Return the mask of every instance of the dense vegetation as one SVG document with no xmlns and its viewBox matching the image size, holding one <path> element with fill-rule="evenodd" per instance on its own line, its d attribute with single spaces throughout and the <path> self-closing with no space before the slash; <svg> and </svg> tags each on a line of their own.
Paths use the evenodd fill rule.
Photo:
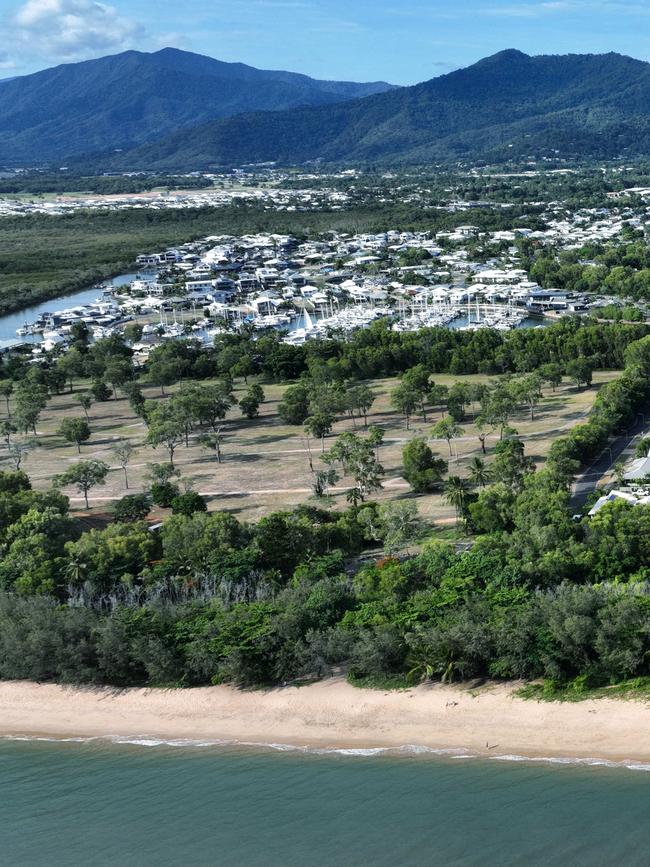
<svg viewBox="0 0 650 867">
<path fill-rule="evenodd" d="M 255 524 L 243 523 L 227 512 L 205 513 L 199 498 L 175 493 L 173 466 L 158 465 L 151 494 L 172 496 L 173 516 L 154 532 L 143 521 L 147 504 L 132 496 L 106 529 L 85 531 L 69 514 L 67 499 L 56 489 L 37 493 L 21 471 L 0 473 L 0 677 L 120 684 L 273 683 L 324 674 L 341 665 L 357 683 L 426 678 L 541 677 L 579 689 L 649 675 L 650 597 L 648 593 L 650 507 L 613 504 L 592 519 L 572 520 L 569 488 L 580 464 L 592 459 L 650 401 L 650 341 L 641 325 L 586 326 L 570 321 L 545 330 L 502 334 L 433 331 L 398 335 L 378 325 L 347 342 L 329 341 L 292 349 L 270 337 L 251 342 L 246 336 L 223 337 L 213 350 L 170 342 L 156 352 L 143 376 L 164 388 L 175 381 L 223 376 L 220 386 L 193 391 L 191 381 L 172 397 L 148 406 L 129 377 L 129 349 L 119 340 L 101 341 L 89 349 L 79 331 L 72 358 L 40 371 L 17 362 L 4 365 L 2 394 L 15 390 L 18 423 L 28 426 L 52 389 L 63 388 L 82 366 L 102 382 L 124 388 L 160 443 L 182 442 L 181 407 L 209 398 L 204 421 L 217 428 L 231 375 L 300 379 L 283 412 L 323 416 L 335 382 L 345 382 L 361 415 L 367 402 L 358 378 L 389 372 L 403 374 L 400 389 L 417 395 L 427 376 L 452 367 L 523 372 L 523 400 L 536 374 L 552 383 L 565 369 L 580 387 L 596 364 L 624 367 L 622 376 L 601 388 L 587 421 L 555 441 L 545 466 L 535 472 L 518 437 L 505 429 L 490 478 L 477 474 L 474 488 L 450 478 L 445 489 L 472 546 L 459 554 L 450 543 L 429 540 L 414 557 L 408 551 L 425 532 L 411 500 L 379 505 L 371 501 L 372 485 L 342 513 L 312 505 L 268 515 Z M 364 438 L 343 434 L 331 447 L 332 467 L 352 460 L 371 468 L 375 459 Z M 108 468 L 96 460 L 72 465 L 57 484 L 100 483 Z M 417 472 L 436 468 L 418 445 L 405 458 L 417 485 L 438 482 Z M 509 394 L 498 387 L 485 400 L 494 425 L 508 426 L 503 404 Z M 459 389 L 445 399 L 452 421 L 462 410 Z M 250 386 L 245 413 L 264 396 Z M 358 560 L 371 547 L 377 554 Z"/>
<path fill-rule="evenodd" d="M 316 160 L 381 165 L 421 165 L 433 162 L 482 159 L 500 161 L 535 156 L 574 158 L 609 158 L 649 154 L 650 132 L 646 112 L 650 65 L 616 54 L 529 57 L 517 51 L 504 51 L 472 66 L 414 86 L 339 104 L 236 116 L 178 132 L 118 156 L 113 163 L 128 168 L 200 168 L 217 165 L 234 165 L 271 160 L 286 165 Z"/>
</svg>

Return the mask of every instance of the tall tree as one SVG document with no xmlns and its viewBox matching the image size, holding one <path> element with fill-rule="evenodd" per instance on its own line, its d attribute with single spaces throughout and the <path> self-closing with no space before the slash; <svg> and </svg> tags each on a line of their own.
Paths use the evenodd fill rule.
<svg viewBox="0 0 650 867">
<path fill-rule="evenodd" d="M 155 448 L 161 444 L 168 450 L 169 462 L 174 467 L 174 456 L 177 446 L 183 441 L 186 431 L 186 419 L 178 413 L 177 408 L 169 402 L 153 405 L 147 412 L 148 426 L 147 442 Z"/>
<path fill-rule="evenodd" d="M 469 494 L 469 490 L 467 482 L 459 476 L 455 475 L 449 477 L 445 485 L 445 497 L 448 503 L 455 507 L 457 522 L 463 516 L 468 499 Z"/>
<path fill-rule="evenodd" d="M 555 362 L 550 362 L 541 366 L 538 372 L 544 382 L 547 382 L 550 386 L 554 393 L 556 389 L 562 382 L 564 372 L 562 366 Z"/>
<path fill-rule="evenodd" d="M 91 431 L 87 421 L 81 418 L 64 418 L 60 424 L 57 432 L 61 436 L 68 442 L 76 444 L 79 454 L 81 451 L 81 444 L 89 439 L 91 435 Z"/>
<path fill-rule="evenodd" d="M 259 415 L 259 408 L 265 397 L 264 392 L 261 386 L 257 384 L 250 385 L 245 394 L 239 401 L 239 406 L 244 416 L 249 419 L 253 419 Z"/>
<path fill-rule="evenodd" d="M 593 368 L 591 362 L 587 359 L 583 357 L 579 357 L 569 361 L 566 366 L 566 373 L 578 388 L 585 387 L 591 385 L 593 376 Z"/>
<path fill-rule="evenodd" d="M 429 402 L 432 386 L 429 372 L 421 363 L 406 371 L 402 377 L 402 384 L 406 389 L 410 389 L 416 397 L 416 402 L 425 424 L 427 420 L 427 403 Z"/>
<path fill-rule="evenodd" d="M 481 417 L 487 424 L 500 429 L 500 438 L 502 439 L 506 427 L 516 408 L 516 402 L 509 384 L 506 381 L 498 384 L 487 392 L 482 403 L 482 408 Z"/>
<path fill-rule="evenodd" d="M 356 410 L 359 416 L 363 416 L 364 422 L 364 427 L 368 428 L 367 415 L 372 406 L 375 401 L 375 394 L 369 386 L 363 384 L 359 384 L 352 387 L 348 392 L 348 396 L 350 403 Z"/>
<path fill-rule="evenodd" d="M 491 480 L 492 474 L 484 460 L 477 456 L 474 456 L 470 462 L 469 467 L 469 478 L 474 485 L 481 487 L 485 487 L 489 482 Z"/>
<path fill-rule="evenodd" d="M 222 463 L 222 453 L 221 448 L 224 438 L 221 425 L 214 432 L 203 434 L 200 438 L 200 444 L 205 448 L 214 452 L 218 463 Z"/>
<path fill-rule="evenodd" d="M 77 347 L 72 346 L 62 357 L 57 360 L 57 367 L 68 382 L 70 392 L 73 392 L 74 380 L 84 375 L 85 370 L 85 364 L 86 358 Z"/>
<path fill-rule="evenodd" d="M 11 436 L 18 430 L 15 424 L 9 419 L 4 419 L 0 424 L 0 436 L 4 439 L 7 450 L 12 444 Z"/>
<path fill-rule="evenodd" d="M 87 422 L 89 419 L 89 411 L 94 401 L 93 395 L 87 392 L 79 394 L 75 396 L 76 401 L 82 408 L 84 412 L 86 420 Z"/>
<path fill-rule="evenodd" d="M 377 425 L 370 425 L 368 428 L 368 442 L 372 445 L 375 450 L 375 456 L 377 461 L 379 461 L 379 451 L 380 447 L 383 443 L 385 435 L 385 430 Z"/>
<path fill-rule="evenodd" d="M 323 459 L 328 465 L 339 461 L 345 474 L 352 477 L 355 482 L 355 495 L 357 500 L 364 501 L 369 494 L 382 488 L 381 478 L 384 474 L 384 469 L 377 461 L 373 444 L 367 439 L 363 439 L 354 433 L 346 432 L 339 437 L 333 447 L 324 455 Z"/>
<path fill-rule="evenodd" d="M 420 396 L 414 387 L 407 383 L 403 382 L 391 391 L 391 402 L 393 407 L 405 418 L 406 430 L 410 430 L 410 420 L 413 414 L 420 402 Z"/>
<path fill-rule="evenodd" d="M 112 447 L 112 452 L 119 464 L 124 474 L 125 489 L 129 490 L 129 485 L 127 467 L 135 451 L 134 445 L 129 440 L 123 440 Z"/>
<path fill-rule="evenodd" d="M 106 477 L 109 471 L 109 466 L 102 461 L 97 460 L 79 461 L 71 466 L 63 473 L 54 477 L 53 482 L 56 487 L 66 487 L 70 485 L 75 485 L 78 491 L 83 495 L 86 509 L 89 508 L 88 494 L 93 487 L 105 484 Z"/>
<path fill-rule="evenodd" d="M 538 405 L 542 397 L 542 392 L 541 388 L 542 382 L 541 377 L 535 373 L 530 373 L 520 379 L 514 380 L 512 384 L 513 392 L 515 399 L 525 404 L 530 413 L 530 417 L 531 423 L 535 418 L 535 409 Z"/>
<path fill-rule="evenodd" d="M 114 398 L 117 398 L 117 388 L 132 380 L 134 376 L 133 366 L 130 360 L 122 357 L 110 357 L 106 363 L 104 374 L 105 379 L 111 383 Z"/>
<path fill-rule="evenodd" d="M 302 425 L 309 415 L 309 397 L 308 390 L 305 384 L 301 382 L 287 387 L 278 406 L 278 414 L 280 418 L 285 424 L 296 425 Z"/>
<path fill-rule="evenodd" d="M 11 395 L 13 394 L 14 388 L 13 382 L 10 380 L 2 380 L 0 383 L 0 397 L 5 398 L 7 416 L 11 417 L 10 402 Z"/>
<path fill-rule="evenodd" d="M 13 463 L 15 470 L 19 471 L 29 451 L 33 450 L 35 443 L 24 440 L 22 441 L 13 441 L 7 448 L 8 457 Z"/>
<path fill-rule="evenodd" d="M 450 457 L 452 454 L 452 440 L 459 438 L 464 434 L 464 429 L 451 418 L 450 417 L 439 420 L 430 432 L 435 439 L 444 439 L 447 441 Z"/>
<path fill-rule="evenodd" d="M 47 389 L 43 386 L 36 383 L 26 380 L 21 382 L 16 390 L 16 408 L 15 410 L 16 422 L 20 429 L 25 432 L 31 429 L 36 436 L 36 424 L 41 413 L 47 404 L 48 396 Z"/>
<path fill-rule="evenodd" d="M 325 452 L 325 436 L 330 433 L 335 421 L 335 416 L 330 413 L 322 412 L 317 410 L 314 414 L 310 415 L 304 422 L 305 431 L 312 436 L 321 440 L 321 451 Z"/>
<path fill-rule="evenodd" d="M 382 503 L 379 509 L 379 525 L 385 551 L 391 555 L 403 550 L 409 553 L 409 545 L 416 541 L 424 532 L 425 526 L 419 515 L 416 503 L 412 501 Z"/>
<path fill-rule="evenodd" d="M 197 405 L 198 420 L 203 424 L 208 424 L 214 432 L 221 427 L 229 409 L 235 404 L 236 400 L 232 392 L 232 387 L 229 381 L 225 380 L 216 384 L 200 388 L 200 394 Z"/>
</svg>

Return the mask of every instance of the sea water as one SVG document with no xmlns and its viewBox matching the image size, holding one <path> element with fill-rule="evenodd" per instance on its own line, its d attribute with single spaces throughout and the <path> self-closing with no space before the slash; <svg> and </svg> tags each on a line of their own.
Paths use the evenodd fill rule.
<svg viewBox="0 0 650 867">
<path fill-rule="evenodd" d="M 72 867 L 98 865 L 215 865 L 252 867 L 309 867 L 369 865 L 583 865 L 647 865 L 650 861 L 650 775 L 640 767 L 476 759 L 457 754 L 433 755 L 412 750 L 392 751 L 304 752 L 207 745 L 171 745 L 145 739 L 141 743 L 0 741 L 0 862 L 4 865 L 44 865 Z"/>
</svg>

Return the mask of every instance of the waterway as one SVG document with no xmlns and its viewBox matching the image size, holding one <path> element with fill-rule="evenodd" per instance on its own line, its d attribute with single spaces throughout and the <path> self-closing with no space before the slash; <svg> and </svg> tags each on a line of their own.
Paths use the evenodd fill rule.
<svg viewBox="0 0 650 867">
<path fill-rule="evenodd" d="M 16 332 L 20 328 L 26 323 L 31 324 L 39 318 L 44 313 L 87 305 L 100 298 L 102 294 L 96 285 L 68 295 L 58 297 L 42 303 L 28 307 L 0 318 L 0 345 L 4 342 L 19 339 L 23 342 L 34 343 L 39 343 L 42 338 L 40 334 L 28 335 L 18 338 Z M 106 284 L 117 287 L 125 285 L 133 281 L 138 275 L 134 273 L 127 273 L 116 277 Z"/>
</svg>

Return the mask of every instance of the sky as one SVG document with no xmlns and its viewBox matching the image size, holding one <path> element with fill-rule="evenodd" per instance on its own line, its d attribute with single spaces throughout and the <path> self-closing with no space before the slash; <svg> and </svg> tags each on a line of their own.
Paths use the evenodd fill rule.
<svg viewBox="0 0 650 867">
<path fill-rule="evenodd" d="M 243 62 L 260 68 L 293 70 L 319 78 L 362 81 L 383 80 L 398 84 L 413 84 L 465 66 L 507 47 L 535 54 L 619 52 L 650 61 L 650 0 L 435 0 L 223 0 L 113 0 L 105 3 L 94 0 L 0 0 L 0 77 L 22 75 L 51 66 L 133 49 L 153 51 L 169 45 L 233 62 Z"/>
</svg>

